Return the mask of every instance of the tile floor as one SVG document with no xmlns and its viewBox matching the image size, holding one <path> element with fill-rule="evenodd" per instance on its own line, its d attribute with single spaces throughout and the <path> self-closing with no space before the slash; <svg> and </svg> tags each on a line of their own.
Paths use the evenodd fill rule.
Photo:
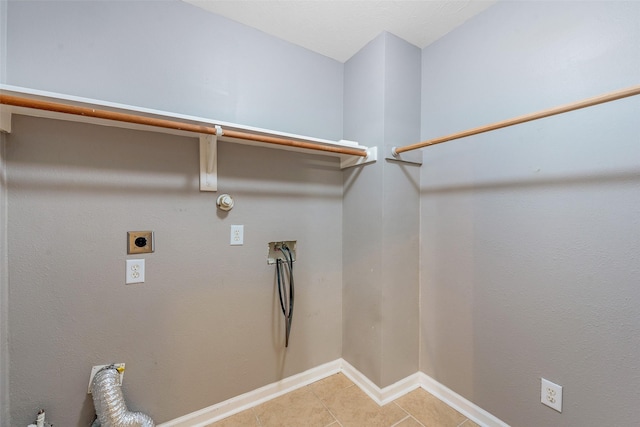
<svg viewBox="0 0 640 427">
<path fill-rule="evenodd" d="M 380 407 L 343 374 L 339 373 L 212 424 L 207 427 L 369 427 L 479 427 L 478 425 L 422 389 L 417 389 L 384 406 Z"/>
</svg>

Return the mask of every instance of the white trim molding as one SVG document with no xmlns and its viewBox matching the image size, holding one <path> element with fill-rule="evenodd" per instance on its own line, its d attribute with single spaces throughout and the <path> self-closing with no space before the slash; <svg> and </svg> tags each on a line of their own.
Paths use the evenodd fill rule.
<svg viewBox="0 0 640 427">
<path fill-rule="evenodd" d="M 354 367 L 346 361 L 342 359 L 342 373 L 346 376 L 353 382 L 374 401 L 381 406 L 391 402 L 396 399 L 421 386 L 420 385 L 418 373 L 409 376 L 393 384 L 381 389 Z"/>
<path fill-rule="evenodd" d="M 486 427 L 510 427 L 509 425 L 483 409 L 422 372 L 418 372 L 420 387 L 462 414 L 479 425 Z"/>
<path fill-rule="evenodd" d="M 338 359 L 308 370 L 257 389 L 181 417 L 158 425 L 157 427 L 204 427 L 210 424 L 285 394 L 334 374 L 340 372 L 342 359 Z"/>
<path fill-rule="evenodd" d="M 339 372 L 342 373 L 379 405 L 384 405 L 418 388 L 422 388 L 450 406 L 472 421 L 483 427 L 510 427 L 506 423 L 466 399 L 422 372 L 418 372 L 384 388 L 379 387 L 344 359 L 338 359 L 333 361 L 225 401 L 159 425 L 156 427 L 204 427 L 210 424 L 317 381 Z"/>
</svg>

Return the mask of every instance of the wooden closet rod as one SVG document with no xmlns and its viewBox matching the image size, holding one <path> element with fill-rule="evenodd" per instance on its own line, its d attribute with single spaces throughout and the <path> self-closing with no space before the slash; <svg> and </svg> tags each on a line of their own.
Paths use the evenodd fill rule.
<svg viewBox="0 0 640 427">
<path fill-rule="evenodd" d="M 452 134 L 397 148 L 392 148 L 392 153 L 394 157 L 401 153 L 462 138 L 535 120 L 580 109 L 612 101 L 640 94 L 640 85 L 612 92 L 583 100 L 533 113 L 520 116 L 510 119 Z"/>
<path fill-rule="evenodd" d="M 141 125 L 145 125 L 202 134 L 216 135 L 216 127 L 200 125 L 123 113 L 77 106 L 53 102 L 0 94 L 0 104 L 55 112 L 116 121 Z M 355 156 L 366 157 L 368 152 L 346 147 L 329 146 L 277 137 L 224 129 L 222 134 L 227 137 L 298 148 L 322 151 Z"/>
</svg>

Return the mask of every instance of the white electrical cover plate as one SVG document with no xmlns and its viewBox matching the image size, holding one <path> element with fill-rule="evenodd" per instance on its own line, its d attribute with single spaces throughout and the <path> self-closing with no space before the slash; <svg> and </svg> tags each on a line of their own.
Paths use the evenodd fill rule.
<svg viewBox="0 0 640 427">
<path fill-rule="evenodd" d="M 231 225 L 230 244 L 231 245 L 243 245 L 244 229 L 243 225 Z"/>
<path fill-rule="evenodd" d="M 563 387 L 559 385 L 545 379 L 541 377 L 541 403 L 546 405 L 559 412 L 562 412 L 562 389 Z"/>
<path fill-rule="evenodd" d="M 126 259 L 126 284 L 144 283 L 145 279 L 145 259 Z"/>
<path fill-rule="evenodd" d="M 91 387 L 94 376 L 96 375 L 98 371 L 99 371 L 104 367 L 109 366 L 111 365 L 95 365 L 97 366 L 93 366 L 90 376 L 88 388 L 88 394 L 91 394 Z M 113 365 L 117 368 L 119 367 L 123 368 L 122 372 L 120 372 L 118 384 L 116 385 L 121 386 L 122 386 L 123 379 L 124 373 L 125 363 L 117 363 Z"/>
</svg>

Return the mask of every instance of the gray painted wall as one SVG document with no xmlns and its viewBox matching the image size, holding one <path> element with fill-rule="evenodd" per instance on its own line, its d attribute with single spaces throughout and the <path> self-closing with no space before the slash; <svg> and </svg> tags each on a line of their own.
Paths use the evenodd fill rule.
<svg viewBox="0 0 640 427">
<path fill-rule="evenodd" d="M 0 426 L 4 426 L 8 422 L 9 416 L 9 380 L 8 376 L 9 368 L 9 360 L 8 337 L 9 333 L 8 320 L 8 268 L 7 229 L 7 199 L 5 153 L 5 135 L 0 132 Z"/>
<path fill-rule="evenodd" d="M 382 293 L 381 271 L 382 267 L 381 226 L 383 221 L 382 194 L 379 190 L 383 179 L 383 171 L 379 162 L 364 168 L 354 168 L 344 171 L 343 232 L 343 357 L 376 384 L 380 384 L 381 376 L 382 339 L 381 335 Z M 381 34 L 345 63 L 344 78 L 344 135 L 346 139 L 366 140 L 369 144 L 381 147 L 384 142 L 384 55 L 385 37 Z"/>
<path fill-rule="evenodd" d="M 7 225 L 7 201 L 5 155 L 5 135 L 0 131 L 0 427 L 9 421 L 9 385 L 8 372 L 9 366 L 8 351 L 8 259 L 6 233 Z M 0 0 L 0 83 L 4 83 L 6 66 L 6 43 L 7 3 Z"/>
<path fill-rule="evenodd" d="M 417 297 L 419 289 L 419 250 L 420 208 L 419 195 L 420 168 L 414 165 L 385 160 L 381 162 L 384 172 L 383 181 L 380 190 L 383 194 L 382 261 L 384 265 L 382 295 L 383 310 L 382 325 L 382 374 L 379 386 L 385 387 L 418 371 L 418 348 L 419 306 Z M 381 155 L 388 157 L 392 147 L 412 143 L 420 139 L 420 110 L 421 54 L 420 49 L 388 33 L 385 40 L 385 140 Z"/>
<path fill-rule="evenodd" d="M 131 409 L 145 411 L 161 423 L 341 357 L 342 211 L 342 175 L 336 158 L 220 143 L 219 150 L 219 190 L 234 195 L 237 204 L 227 216 L 215 211 L 215 194 L 198 192 L 198 139 L 15 116 L 13 133 L 7 136 L 9 287 L 11 421 L 3 425 L 27 425 L 40 407 L 45 407 L 52 424 L 64 426 L 87 426 L 95 411 L 86 389 L 92 365 L 121 361 L 127 364 L 124 393 Z M 342 133 L 342 64 L 177 2 L 13 2 L 8 4 L 9 32 L 7 83 L 214 118 L 326 138 L 339 138 Z M 298 240 L 296 309 L 289 350 L 284 349 L 284 328 L 276 301 L 274 268 L 266 264 L 268 241 Z M 127 230 L 154 229 L 157 251 L 146 256 L 147 276 L 146 284 L 124 286 Z M 245 224 L 245 246 L 229 247 L 230 224 Z"/>
<path fill-rule="evenodd" d="M 335 359 L 341 356 L 341 174 L 334 159 L 242 146 L 220 144 L 219 188 L 235 196 L 236 206 L 226 217 L 215 212 L 215 195 L 198 192 L 197 140 L 16 116 L 8 141 L 10 286 L 11 425 L 26 425 L 40 405 L 48 409 L 52 421 L 63 425 L 88 425 L 94 408 L 85 390 L 92 365 L 122 361 L 127 363 L 124 392 L 131 407 L 152 414 L 157 422 L 167 421 Z M 296 265 L 296 313 L 289 350 L 284 349 L 283 325 L 277 304 L 273 267 L 266 264 L 268 241 L 297 239 L 299 256 Z M 126 257 L 126 230 L 153 229 L 156 234 L 157 251 L 146 256 L 146 284 L 124 286 L 124 261 Z M 241 247 L 229 247 L 229 225 L 245 225 L 245 244 Z"/>
<path fill-rule="evenodd" d="M 345 64 L 345 139 L 367 140 L 370 145 L 378 145 L 380 159 L 376 164 L 346 171 L 343 216 L 343 264 L 344 268 L 343 329 L 343 357 L 380 387 L 384 387 L 418 371 L 418 308 L 417 297 L 418 290 L 419 168 L 383 161 L 385 153 L 393 146 L 415 141 L 419 138 L 420 74 L 420 50 L 395 36 L 385 32 L 371 42 Z"/>
<path fill-rule="evenodd" d="M 640 225 L 638 124 L 639 100 L 631 99 L 426 149 L 422 169 L 385 162 L 340 173 L 335 159 L 243 146 L 220 144 L 220 189 L 236 195 L 237 207 L 226 217 L 215 212 L 213 195 L 197 191 L 197 140 L 17 116 L 5 144 L 8 187 L 3 181 L 0 196 L 8 194 L 9 246 L 12 420 L 1 425 L 26 425 L 40 406 L 48 407 L 52 423 L 68 426 L 88 424 L 94 409 L 85 392 L 91 365 L 113 361 L 127 362 L 124 393 L 132 408 L 149 412 L 160 422 L 177 417 L 342 356 L 382 387 L 419 369 L 513 425 L 631 425 L 637 418 L 639 329 L 637 270 Z M 8 4 L 7 83 L 334 139 L 344 137 L 380 147 L 383 157 L 390 148 L 639 83 L 639 4 L 618 2 L 508 2 L 495 6 L 421 53 L 391 35 L 382 34 L 344 65 L 177 2 L 144 2 L 12 2 Z M 267 241 L 297 238 L 299 286 L 291 348 L 285 354 L 271 268 L 265 265 Z M 126 230 L 154 228 L 158 252 L 147 256 L 147 284 L 123 286 Z M 565 412 L 560 415 L 538 403 L 540 375 L 565 385 Z M 231 248 L 227 243 L 230 224 L 245 224 L 245 246 Z M 421 238 L 419 261 L 416 236 Z"/>
<path fill-rule="evenodd" d="M 421 370 L 510 424 L 523 427 L 596 425 L 637 426 L 640 391 L 640 310 L 639 306 L 640 210 L 640 98 L 635 97 L 425 149 L 421 180 Z M 638 84 L 640 73 L 640 2 L 507 2 L 498 4 L 423 51 L 422 136 L 427 139 Z M 564 409 L 562 415 L 540 404 L 540 376 L 564 385 Z"/>
<path fill-rule="evenodd" d="M 5 1 L 0 1 L 0 83 L 4 83 L 6 76 L 6 62 L 7 34 L 7 7 L 8 3 Z"/>
<path fill-rule="evenodd" d="M 7 83 L 15 85 L 152 108 L 329 139 L 340 139 L 342 132 L 342 64 L 309 51 L 177 0 L 164 1 L 96 1 L 84 2 L 50 1 L 9 2 L 9 34 Z"/>
<path fill-rule="evenodd" d="M 8 320 L 8 256 L 6 232 L 7 228 L 7 200 L 5 156 L 5 138 L 4 134 L 0 133 L 0 271 L 0 374 L 0 426 L 5 425 L 9 418 L 9 380 L 8 376 L 9 368 L 9 358 L 8 337 L 9 333 Z"/>
</svg>

